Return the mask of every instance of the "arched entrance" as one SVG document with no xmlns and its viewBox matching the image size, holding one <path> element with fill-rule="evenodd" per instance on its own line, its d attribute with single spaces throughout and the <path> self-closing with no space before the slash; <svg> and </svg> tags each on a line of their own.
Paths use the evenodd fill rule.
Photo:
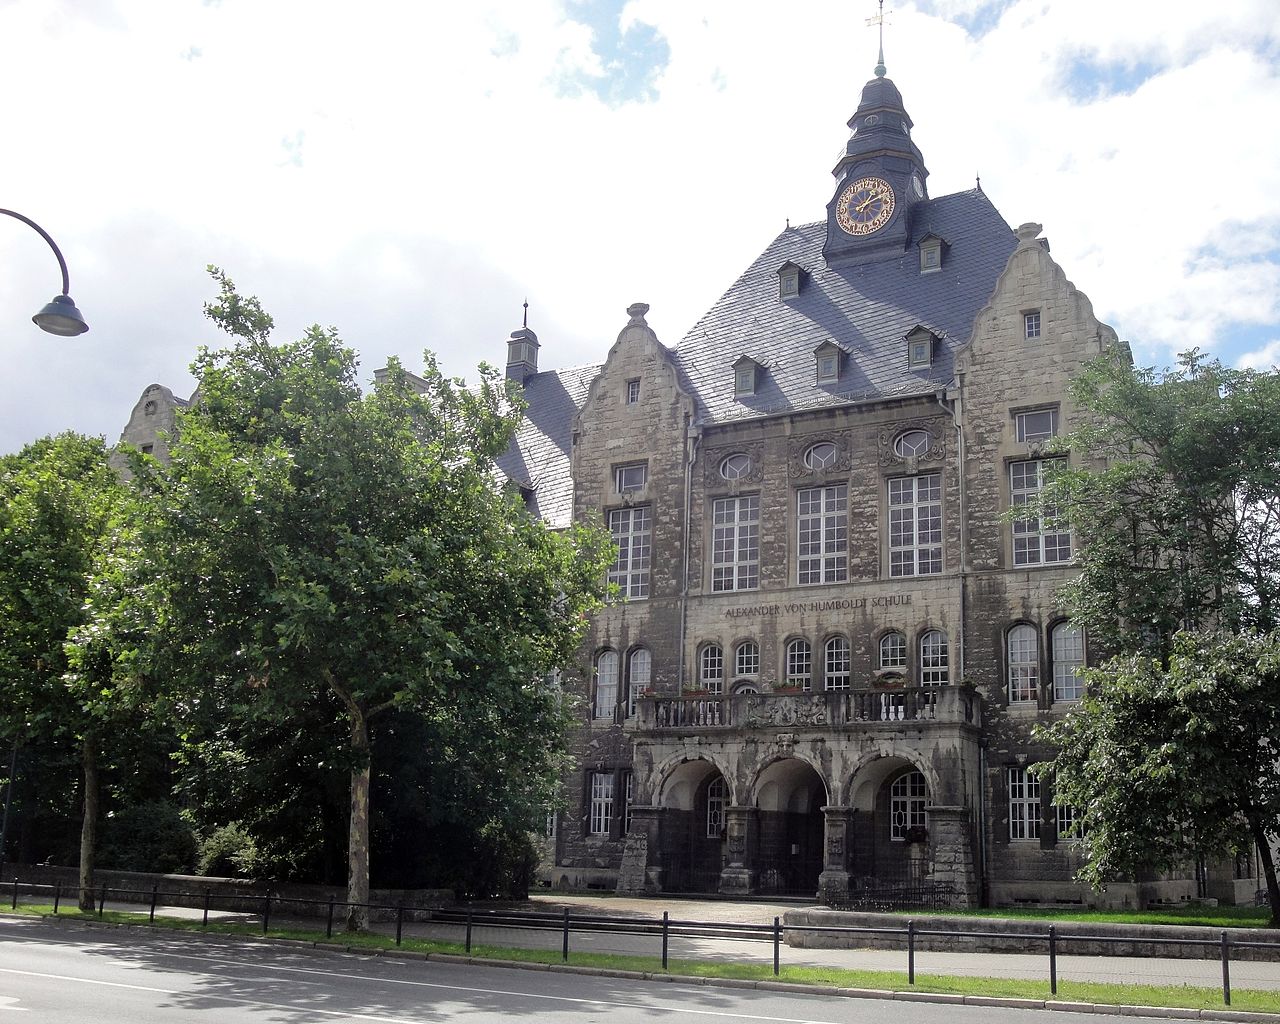
<svg viewBox="0 0 1280 1024">
<path fill-rule="evenodd" d="M 659 800 L 662 811 L 661 845 L 662 887 L 665 892 L 686 893 L 713 893 L 718 891 L 724 859 L 726 809 L 729 805 L 729 792 L 725 780 L 714 764 L 703 760 L 691 760 L 676 767 L 665 782 Z"/>
<path fill-rule="evenodd" d="M 931 801 L 926 777 L 908 760 L 896 757 L 881 757 L 859 772 L 851 787 L 849 803 L 852 808 L 849 827 L 848 866 L 851 889 L 915 886 L 926 881 L 931 868 L 927 807 Z"/>
<path fill-rule="evenodd" d="M 817 893 L 819 878 L 823 865 L 824 816 L 821 809 L 827 802 L 826 787 L 817 772 L 805 762 L 792 758 L 775 762 L 762 771 L 755 786 L 755 805 L 758 810 L 757 890 L 760 894 L 813 896 Z"/>
</svg>

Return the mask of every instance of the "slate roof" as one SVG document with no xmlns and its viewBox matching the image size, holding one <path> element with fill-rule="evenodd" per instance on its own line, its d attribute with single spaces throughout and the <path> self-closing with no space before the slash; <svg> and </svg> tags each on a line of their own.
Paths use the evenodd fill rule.
<svg viewBox="0 0 1280 1024">
<path fill-rule="evenodd" d="M 528 507 L 554 528 L 565 528 L 571 524 L 573 491 L 569 459 L 574 418 L 584 402 L 589 388 L 601 369 L 600 364 L 573 368 L 538 372 L 525 380 L 524 391 L 528 408 L 513 443 L 497 461 L 499 469 L 513 482 L 534 492 Z"/>
<path fill-rule="evenodd" d="M 702 423 L 720 423 L 865 400 L 932 393 L 952 379 L 955 351 L 968 340 L 976 315 L 989 298 L 1016 244 L 1016 236 L 985 195 L 977 189 L 923 202 L 913 208 L 909 244 L 903 253 L 878 262 L 827 267 L 821 253 L 826 236 L 826 221 L 789 228 L 780 234 L 681 341 L 674 354 L 698 401 Z M 906 335 L 919 324 L 942 336 L 928 368 L 908 369 Z M 814 349 L 831 340 L 844 351 L 839 381 L 817 384 Z M 732 364 L 745 354 L 765 367 L 753 396 L 734 397 Z M 949 242 L 940 271 L 920 274 L 918 241 L 931 233 Z M 777 269 L 788 259 L 804 269 L 799 297 L 779 300 Z"/>
</svg>

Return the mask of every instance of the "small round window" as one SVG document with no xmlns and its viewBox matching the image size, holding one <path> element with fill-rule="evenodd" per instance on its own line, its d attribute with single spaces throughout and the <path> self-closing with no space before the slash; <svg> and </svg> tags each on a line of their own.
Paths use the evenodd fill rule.
<svg viewBox="0 0 1280 1024">
<path fill-rule="evenodd" d="M 899 456 L 906 457 L 923 455 L 928 449 L 930 442 L 930 436 L 925 430 L 908 430 L 897 437 L 895 441 L 895 451 Z"/>
<path fill-rule="evenodd" d="M 820 442 L 807 449 L 804 456 L 804 464 L 811 469 L 826 469 L 832 467 L 836 460 L 836 446 L 830 442 Z"/>
<path fill-rule="evenodd" d="M 746 478 L 751 471 L 752 463 L 750 456 L 743 453 L 738 453 L 726 457 L 720 464 L 720 475 L 727 480 L 737 480 Z"/>
</svg>

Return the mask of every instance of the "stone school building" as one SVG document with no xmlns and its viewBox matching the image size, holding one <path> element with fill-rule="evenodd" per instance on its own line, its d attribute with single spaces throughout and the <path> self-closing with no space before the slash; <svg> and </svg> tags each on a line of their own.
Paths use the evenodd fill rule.
<svg viewBox="0 0 1280 1024">
<path fill-rule="evenodd" d="M 549 817 L 541 876 L 550 885 L 625 891 L 797 895 L 846 902 L 866 893 L 912 890 L 952 904 L 1145 903 L 1211 894 L 1232 902 L 1257 888 L 1246 863 L 1199 877 L 1140 879 L 1096 895 L 1077 885 L 1071 808 L 1056 808 L 1030 768 L 1050 755 L 1031 740 L 1032 726 L 1058 718 L 1079 699 L 1089 640 L 1061 611 L 1055 595 L 1072 573 L 1073 536 L 1035 517 L 1001 518 L 1036 496 L 1051 460 L 1044 444 L 1077 423 L 1065 387 L 1083 363 L 1119 341 L 1054 261 L 1039 224 L 1010 227 L 980 188 L 936 197 L 901 94 L 879 65 L 862 92 L 823 220 L 786 228 L 674 348 L 658 339 L 637 302 L 601 366 L 540 370 L 538 337 L 525 327 L 508 341 L 507 376 L 522 384 L 529 412 L 501 467 L 535 514 L 560 527 L 576 520 L 604 524 L 619 549 L 609 576 L 620 596 L 592 622 L 579 665 L 566 668 L 561 683 L 580 697 L 574 768 L 563 780 L 562 808 Z M 163 436 L 182 401 L 155 384 L 142 395 L 123 438 L 163 457 Z"/>
</svg>

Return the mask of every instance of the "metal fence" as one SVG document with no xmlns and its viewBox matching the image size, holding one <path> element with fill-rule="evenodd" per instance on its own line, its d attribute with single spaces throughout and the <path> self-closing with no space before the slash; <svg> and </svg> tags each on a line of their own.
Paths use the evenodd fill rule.
<svg viewBox="0 0 1280 1024">
<path fill-rule="evenodd" d="M 916 983 L 916 942 L 917 938 L 1005 940 L 1025 948 L 1029 943 L 1042 944 L 1047 957 L 1047 973 L 1052 995 L 1058 991 L 1058 959 L 1062 946 L 1074 943 L 1123 944 L 1136 947 L 1197 946 L 1206 949 L 1206 959 L 1221 960 L 1223 1004 L 1231 1005 L 1230 963 L 1232 950 L 1280 950 L 1279 942 L 1261 942 L 1235 938 L 1225 929 L 1215 940 L 1163 937 L 1148 942 L 1130 937 L 1073 934 L 1061 935 L 1051 923 L 1044 933 L 940 930 L 919 927 L 913 919 L 900 926 L 783 925 L 777 916 L 771 924 L 708 922 L 672 919 L 667 911 L 658 919 L 572 913 L 566 906 L 560 913 L 492 910 L 478 910 L 473 907 L 417 908 L 405 904 L 353 903 L 338 899 L 314 900 L 267 894 L 252 896 L 183 891 L 141 890 L 102 886 L 94 890 L 97 916 L 103 916 L 108 897 L 120 898 L 125 902 L 146 902 L 148 921 L 153 922 L 160 905 L 202 909 L 201 927 L 208 928 L 210 912 L 221 904 L 237 904 L 233 909 L 260 918 L 263 934 L 269 932 L 272 914 L 290 906 L 307 908 L 310 917 L 324 917 L 326 938 L 332 938 L 336 913 L 358 905 L 395 921 L 395 944 L 401 946 L 406 918 L 458 928 L 467 954 L 471 953 L 476 928 L 501 928 L 560 933 L 562 961 L 569 962 L 572 934 L 605 932 L 653 936 L 660 947 L 662 968 L 667 970 L 671 937 L 710 938 L 770 943 L 774 976 L 779 974 L 784 933 L 883 936 L 904 938 L 908 984 Z M 17 879 L 7 884 L 10 906 L 16 910 L 22 897 L 52 896 L 53 915 L 57 915 L 64 900 L 76 898 L 79 889 L 55 884 L 24 883 Z M 251 912 L 243 908 L 257 904 Z"/>
</svg>

